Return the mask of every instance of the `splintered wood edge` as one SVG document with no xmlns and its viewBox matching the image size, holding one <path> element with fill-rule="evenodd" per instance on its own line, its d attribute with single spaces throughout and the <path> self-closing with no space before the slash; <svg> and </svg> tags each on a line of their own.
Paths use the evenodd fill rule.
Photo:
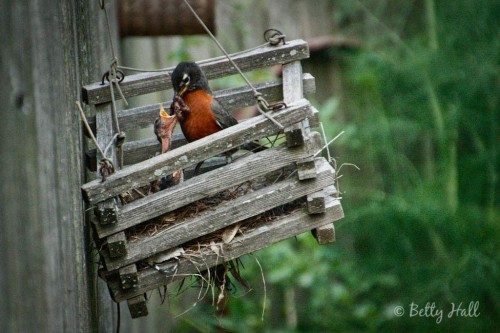
<svg viewBox="0 0 500 333">
<path fill-rule="evenodd" d="M 84 199 L 89 203 L 96 203 L 117 195 L 130 189 L 145 185 L 154 180 L 159 179 L 177 170 L 186 168 L 210 157 L 217 155 L 241 145 L 273 134 L 279 131 L 276 125 L 264 116 L 260 115 L 201 139 L 147 160 L 122 169 L 107 177 L 106 181 L 102 182 L 99 178 L 81 186 Z M 285 109 L 271 113 L 273 118 L 284 126 L 289 126 L 308 117 L 311 112 L 310 103 L 304 99 L 289 106 Z"/>
<path fill-rule="evenodd" d="M 213 209 L 204 211 L 195 216 L 173 226 L 150 237 L 131 243 L 127 244 L 127 254 L 119 258 L 112 258 L 105 253 L 102 253 L 107 270 L 111 271 L 149 257 L 157 253 L 171 248 L 200 237 L 259 214 L 317 191 L 333 184 L 333 168 L 321 157 L 318 161 L 318 176 L 313 180 L 304 182 L 293 177 L 271 185 L 219 205 Z"/>
<path fill-rule="evenodd" d="M 170 274 L 163 274 L 152 268 L 145 269 L 139 272 L 140 283 L 136 289 L 121 290 L 118 279 L 113 279 L 111 275 L 107 282 L 114 302 L 119 302 L 162 286 L 167 285 L 175 280 L 196 274 L 209 268 L 264 248 L 283 240 L 290 238 L 342 218 L 343 214 L 340 200 L 329 197 L 326 204 L 325 214 L 309 215 L 305 209 L 293 213 L 261 226 L 242 235 L 238 235 L 228 244 L 221 245 L 221 255 L 213 252 L 206 252 L 195 260 L 182 258 L 178 263 L 169 262 L 159 265 L 164 272 L 174 272 Z"/>
<path fill-rule="evenodd" d="M 239 53 L 233 56 L 232 59 L 242 71 L 248 71 L 268 67 L 279 64 L 305 59 L 309 57 L 309 51 L 307 42 L 299 39 L 287 42 L 285 45 L 277 46 L 265 46 L 261 48 L 244 53 Z M 127 75 L 120 85 L 122 91 L 125 97 L 135 96 L 154 92 L 164 90 L 171 88 L 171 83 L 170 74 L 174 70 L 174 66 L 162 72 L 151 72 L 132 75 Z M 238 73 L 236 69 L 225 56 L 197 62 L 209 80 Z M 92 84 L 87 85 L 82 88 L 82 99 L 85 104 L 93 105 L 110 102 L 111 98 L 109 83 L 101 84 L 101 82 L 97 82 Z M 115 90 L 115 97 L 118 101 L 121 97 Z"/>
<path fill-rule="evenodd" d="M 95 225 L 96 231 L 101 238 L 133 226 L 209 196 L 214 195 L 226 189 L 282 168 L 307 155 L 307 150 L 302 148 L 290 149 L 283 147 L 277 147 L 268 149 L 258 153 L 249 155 L 236 160 L 232 163 L 185 181 L 173 187 L 134 201 L 124 206 L 119 210 L 117 218 L 119 223 L 105 226 Z M 267 163 L 270 159 L 274 160 L 272 164 Z"/>
</svg>

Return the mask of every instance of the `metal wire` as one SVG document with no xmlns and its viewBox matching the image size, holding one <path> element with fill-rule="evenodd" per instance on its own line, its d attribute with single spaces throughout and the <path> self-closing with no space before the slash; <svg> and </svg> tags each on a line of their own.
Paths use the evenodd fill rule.
<svg viewBox="0 0 500 333">
<path fill-rule="evenodd" d="M 257 90 L 252 84 L 233 60 L 231 56 L 227 52 L 203 21 L 192 7 L 187 0 L 184 0 L 184 2 L 188 7 L 195 17 L 219 48 L 234 67 L 252 90 L 254 92 L 254 96 L 259 104 L 258 111 L 270 120 L 275 124 L 281 129 L 285 128 L 270 115 L 263 110 L 269 110 L 269 103 L 263 98 L 261 93 L 257 91 Z"/>
</svg>

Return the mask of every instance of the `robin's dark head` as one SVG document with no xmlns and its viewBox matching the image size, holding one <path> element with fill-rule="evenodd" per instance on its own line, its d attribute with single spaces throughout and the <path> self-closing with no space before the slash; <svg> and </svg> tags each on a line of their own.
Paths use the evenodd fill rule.
<svg viewBox="0 0 500 333">
<path fill-rule="evenodd" d="M 172 85 L 175 93 L 181 97 L 187 92 L 191 91 L 200 90 L 200 89 L 205 91 L 211 93 L 207 80 L 205 75 L 197 64 L 193 62 L 180 62 L 174 70 L 171 75 Z"/>
</svg>

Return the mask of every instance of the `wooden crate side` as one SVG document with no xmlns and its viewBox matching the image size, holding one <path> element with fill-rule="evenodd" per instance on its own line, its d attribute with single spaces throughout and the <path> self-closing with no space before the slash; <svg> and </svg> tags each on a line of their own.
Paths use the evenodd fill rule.
<svg viewBox="0 0 500 333">
<path fill-rule="evenodd" d="M 309 50 L 306 42 L 300 39 L 287 42 L 285 45 L 277 46 L 266 46 L 249 52 L 239 53 L 231 58 L 242 71 L 248 71 L 308 58 L 309 56 Z M 128 97 L 146 94 L 171 88 L 171 83 L 170 74 L 174 68 L 172 67 L 163 72 L 150 72 L 126 76 L 120 85 L 124 95 Z M 197 62 L 204 72 L 209 80 L 221 77 L 232 75 L 238 72 L 227 59 L 225 56 Z M 104 103 L 111 101 L 110 89 L 107 82 L 102 86 L 100 81 L 92 84 L 87 85 L 82 88 L 82 98 L 85 103 L 94 105 Z M 116 101 L 122 97 L 115 91 L 115 95 Z"/>
<path fill-rule="evenodd" d="M 132 243 L 128 243 L 127 254 L 120 258 L 112 258 L 103 253 L 106 268 L 111 271 L 146 258 L 158 253 L 226 227 L 233 224 L 310 194 L 333 184 L 333 171 L 331 167 L 322 157 L 318 162 L 318 174 L 315 179 L 307 181 L 300 181 L 295 176 L 224 203 L 220 204 L 216 208 L 199 213 L 196 217 L 190 218 L 152 236 Z"/>
<path fill-rule="evenodd" d="M 324 214 L 309 215 L 306 210 L 301 210 L 261 226 L 242 235 L 238 235 L 228 244 L 220 245 L 220 255 L 208 250 L 204 252 L 195 260 L 182 258 L 178 261 L 170 261 L 158 266 L 165 272 L 172 272 L 168 274 L 163 274 L 151 267 L 138 272 L 139 283 L 136 289 L 121 290 L 119 280 L 110 276 L 108 283 L 112 297 L 116 302 L 120 302 L 154 289 L 168 284 L 177 279 L 186 277 L 222 263 L 256 251 L 278 242 L 303 233 L 326 224 L 331 223 L 343 217 L 340 201 L 331 197 L 326 200 L 326 208 Z"/>
<path fill-rule="evenodd" d="M 100 238 L 104 237 L 129 228 L 138 224 L 202 199 L 216 194 L 222 191 L 247 181 L 280 169 L 307 155 L 307 148 L 288 149 L 284 147 L 277 147 L 243 157 L 229 164 L 187 180 L 173 187 L 134 201 L 122 207 L 118 212 L 118 223 L 105 226 L 96 225 L 96 229 Z"/>
<path fill-rule="evenodd" d="M 110 176 L 103 182 L 99 179 L 94 180 L 82 186 L 82 192 L 86 201 L 90 203 L 96 203 L 117 195 L 133 188 L 145 185 L 152 181 L 170 174 L 177 170 L 185 168 L 248 142 L 274 134 L 279 131 L 276 125 L 264 116 L 260 115 L 247 120 L 241 123 L 201 139 L 147 160 L 125 168 Z M 308 100 L 300 100 L 284 109 L 273 113 L 274 119 L 287 126 L 307 118 L 312 112 Z"/>
</svg>

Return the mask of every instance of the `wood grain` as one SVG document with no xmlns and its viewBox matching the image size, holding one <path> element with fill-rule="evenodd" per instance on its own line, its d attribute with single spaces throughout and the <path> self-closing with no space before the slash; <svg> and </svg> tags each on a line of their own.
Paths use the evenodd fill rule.
<svg viewBox="0 0 500 333">
<path fill-rule="evenodd" d="M 273 208 L 292 201 L 329 186 L 333 183 L 333 171 L 331 167 L 323 158 L 317 160 L 318 168 L 318 174 L 315 179 L 308 181 L 301 181 L 293 177 L 229 201 L 220 204 L 213 209 L 204 211 L 192 218 L 187 219 L 150 237 L 128 244 L 126 257 L 112 258 L 103 253 L 106 269 L 114 270 L 184 243 L 264 212 Z"/>
<path fill-rule="evenodd" d="M 177 279 L 185 277 L 205 270 L 211 267 L 234 259 L 310 230 L 335 221 L 343 217 L 341 205 L 339 200 L 329 197 L 326 202 L 326 209 L 325 214 L 309 215 L 306 210 L 301 210 L 258 227 L 242 235 L 238 235 L 228 244 L 221 245 L 222 256 L 208 250 L 200 254 L 199 258 L 181 258 L 180 262 L 169 262 L 159 265 L 164 272 L 173 272 L 169 274 L 162 274 L 155 269 L 149 268 L 139 272 L 140 283 L 137 288 L 126 290 L 121 290 L 118 279 L 109 278 L 108 282 L 112 296 L 115 301 L 120 302 L 132 297 L 161 286 L 166 285 Z"/>
<path fill-rule="evenodd" d="M 127 240 L 124 232 L 119 232 L 119 233 L 111 235 L 112 236 L 108 237 L 106 241 L 109 257 L 116 258 L 125 256 L 127 252 Z"/>
<path fill-rule="evenodd" d="M 122 207 L 118 214 L 119 223 L 105 226 L 95 225 L 100 239 L 109 235 L 128 228 L 196 201 L 216 194 L 222 191 L 247 181 L 280 169 L 307 155 L 307 150 L 302 148 L 294 149 L 288 149 L 284 147 L 276 147 L 238 159 L 230 164 L 187 180 L 173 187 L 134 201 Z M 272 163 L 268 162 L 272 159 Z"/>
<path fill-rule="evenodd" d="M 287 42 L 285 45 L 275 46 L 265 46 L 261 48 L 244 53 L 239 53 L 231 58 L 243 72 L 272 66 L 278 64 L 283 64 L 298 60 L 304 59 L 309 57 L 309 51 L 307 43 L 300 39 Z M 128 97 L 146 94 L 171 88 L 170 74 L 175 67 L 172 67 L 163 72 L 150 72 L 126 76 L 120 85 L 124 95 Z M 197 62 L 209 80 L 238 73 L 225 56 Z M 111 99 L 108 83 L 101 85 L 101 81 L 87 85 L 82 88 L 82 99 L 84 103 L 94 105 L 109 102 Z M 115 99 L 120 99 L 119 93 L 115 92 Z"/>
<path fill-rule="evenodd" d="M 176 170 L 182 169 L 233 148 L 275 133 L 279 131 L 275 124 L 262 115 L 250 119 L 209 136 L 134 165 L 125 168 L 108 177 L 106 181 L 95 180 L 82 185 L 82 192 L 86 201 L 90 203 L 96 203 L 102 201 L 131 189 L 147 184 L 152 181 L 170 174 Z M 301 100 L 292 104 L 287 108 L 273 113 L 273 117 L 285 126 L 300 122 L 311 114 L 310 103 L 306 100 Z"/>
</svg>

